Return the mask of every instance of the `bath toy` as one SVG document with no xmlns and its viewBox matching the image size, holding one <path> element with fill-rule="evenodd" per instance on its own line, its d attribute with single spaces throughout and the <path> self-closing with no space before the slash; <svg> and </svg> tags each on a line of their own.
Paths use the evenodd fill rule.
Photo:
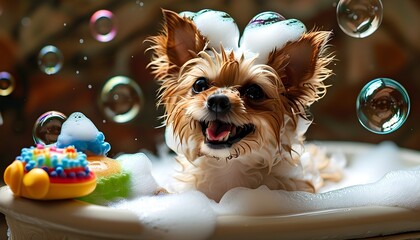
<svg viewBox="0 0 420 240">
<path fill-rule="evenodd" d="M 16 196 L 20 196 L 32 199 L 45 200 L 74 198 L 94 204 L 105 205 L 113 201 L 124 199 L 140 195 L 157 194 L 162 192 L 152 177 L 145 177 L 144 172 L 150 172 L 151 165 L 147 155 L 139 153 L 126 155 L 120 159 L 113 159 L 106 156 L 111 147 L 109 143 L 104 141 L 105 137 L 83 113 L 76 112 L 71 114 L 61 127 L 61 131 L 55 143 L 48 145 L 41 143 L 29 148 L 23 148 L 20 155 L 6 170 L 4 174 L 5 182 Z"/>
<path fill-rule="evenodd" d="M 4 173 L 4 181 L 15 195 L 33 199 L 43 200 L 64 199 L 80 197 L 90 193 L 96 188 L 96 177 L 94 173 L 89 170 L 86 154 L 77 151 L 72 145 L 64 148 L 58 148 L 54 146 L 46 146 L 42 144 L 37 144 L 36 147 L 23 148 L 20 156 L 18 156 L 14 162 L 7 167 Z"/>
<path fill-rule="evenodd" d="M 135 162 L 138 158 L 130 159 L 128 162 L 134 161 L 132 166 L 126 167 L 123 161 L 121 161 L 107 157 L 107 154 L 111 148 L 111 145 L 105 141 L 105 135 L 97 129 L 93 122 L 81 112 L 73 112 L 63 124 L 59 135 L 55 144 L 58 147 L 62 147 L 73 146 L 87 155 L 87 161 L 90 171 L 94 173 L 96 177 L 96 188 L 88 195 L 82 196 L 77 199 L 94 204 L 105 205 L 112 201 L 128 198 L 137 194 L 135 185 L 145 182 L 137 173 L 141 171 L 145 167 Z"/>
</svg>

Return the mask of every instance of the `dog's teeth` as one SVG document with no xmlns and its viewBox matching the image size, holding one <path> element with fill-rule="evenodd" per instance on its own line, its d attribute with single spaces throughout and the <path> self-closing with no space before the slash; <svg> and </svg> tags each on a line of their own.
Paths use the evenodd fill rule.
<svg viewBox="0 0 420 240">
<path fill-rule="evenodd" d="M 230 135 L 230 132 L 228 135 L 227 133 L 223 139 L 220 140 L 224 142 L 228 140 Z"/>
</svg>

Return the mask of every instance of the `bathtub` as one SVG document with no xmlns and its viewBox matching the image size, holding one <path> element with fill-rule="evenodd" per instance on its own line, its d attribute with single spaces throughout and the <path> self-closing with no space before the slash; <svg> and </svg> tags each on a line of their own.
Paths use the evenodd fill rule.
<svg viewBox="0 0 420 240">
<path fill-rule="evenodd" d="M 235 238 L 248 239 L 340 239 L 378 237 L 387 235 L 389 239 L 409 239 L 420 238 L 420 212 L 398 207 L 367 206 L 363 207 L 344 208 L 283 215 L 261 216 L 221 216 L 217 217 L 216 227 L 210 239 L 231 239 Z M 138 217 L 132 211 L 111 208 L 103 206 L 94 205 L 75 200 L 45 201 L 38 201 L 14 197 L 9 188 L 5 186 L 0 188 L 0 212 L 4 213 L 9 227 L 11 239 L 135 239 L 150 239 L 151 237 Z M 350 161 L 355 154 L 366 151 L 373 146 L 369 144 L 342 142 L 323 142 L 327 149 L 342 151 Z M 420 152 L 406 149 L 401 149 L 399 153 L 402 160 L 411 164 L 420 164 Z"/>
</svg>

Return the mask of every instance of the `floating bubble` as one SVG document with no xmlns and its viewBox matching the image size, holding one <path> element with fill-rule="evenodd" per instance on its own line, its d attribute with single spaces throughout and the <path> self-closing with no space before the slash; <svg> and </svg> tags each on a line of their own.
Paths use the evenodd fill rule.
<svg viewBox="0 0 420 240">
<path fill-rule="evenodd" d="M 41 70 L 42 71 L 47 74 L 50 75 L 57 73 L 62 67 L 63 63 L 63 56 L 60 50 L 54 46 L 52 45 L 48 45 L 44 47 L 43 47 L 39 53 L 38 56 L 38 64 Z"/>
<path fill-rule="evenodd" d="M 0 72 L 0 96 L 7 96 L 13 92 L 15 86 L 15 82 L 14 78 L 10 73 L 6 72 Z"/>
<path fill-rule="evenodd" d="M 99 10 L 92 15 L 90 19 L 90 27 L 91 33 L 95 39 L 101 42 L 108 42 L 114 39 L 116 35 L 117 32 L 116 25 L 113 13 L 107 10 Z"/>
<path fill-rule="evenodd" d="M 56 142 L 59 135 L 61 131 L 61 127 L 64 122 L 67 118 L 63 113 L 55 111 L 50 111 L 41 115 L 36 121 L 33 128 L 33 139 L 36 144 L 40 143 L 45 144 L 52 144 Z"/>
<path fill-rule="evenodd" d="M 142 7 L 144 6 L 144 2 L 142 1 L 137 0 L 136 3 L 136 5 L 140 5 L 138 6 Z"/>
<path fill-rule="evenodd" d="M 115 122 L 120 123 L 124 123 L 129 121 L 135 118 L 139 113 L 143 104 L 143 94 L 141 89 L 136 82 L 129 78 L 122 76 L 117 76 L 108 80 L 103 87 L 101 91 L 99 104 L 101 109 L 104 113 L 107 118 Z"/>
<path fill-rule="evenodd" d="M 342 31 L 348 35 L 352 37 L 359 38 L 363 38 L 368 36 L 375 32 L 380 25 L 382 20 L 383 12 L 383 8 L 381 0 L 340 0 L 337 6 L 336 12 L 338 24 Z"/>
<path fill-rule="evenodd" d="M 21 22 L 22 26 L 27 27 L 31 24 L 31 19 L 28 17 L 23 17 L 21 20 Z"/>
<path fill-rule="evenodd" d="M 410 108 L 410 102 L 408 94 L 404 87 L 394 80 L 387 78 L 377 78 L 366 84 L 362 89 L 357 99 L 356 105 L 357 115 L 360 122 L 367 130 L 379 134 L 388 134 L 398 129 L 406 120 L 409 114 Z"/>
</svg>

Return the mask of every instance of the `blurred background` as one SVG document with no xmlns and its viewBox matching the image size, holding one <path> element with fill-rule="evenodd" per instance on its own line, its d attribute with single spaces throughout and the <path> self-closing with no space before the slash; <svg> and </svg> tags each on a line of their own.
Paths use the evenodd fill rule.
<svg viewBox="0 0 420 240">
<path fill-rule="evenodd" d="M 363 38 L 355 38 L 345 34 L 340 28 L 337 22 L 336 12 L 338 0 L 214 0 L 210 1 L 130 0 L 0 0 L 0 76 L 0 172 L 20 154 L 20 148 L 33 146 L 33 126 L 41 115 L 49 111 L 57 111 L 69 116 L 72 112 L 79 111 L 85 114 L 105 135 L 112 147 L 109 157 L 123 152 L 132 153 L 144 149 L 154 152 L 157 144 L 163 141 L 163 129 L 158 127 L 161 123 L 158 118 L 163 111 L 155 106 L 157 85 L 146 66 L 151 56 L 145 52 L 148 45 L 144 41 L 149 35 L 154 35 L 160 30 L 162 22 L 161 7 L 177 11 L 198 11 L 205 8 L 225 11 L 233 17 L 242 31 L 251 18 L 262 11 L 275 11 L 287 18 L 298 18 L 310 29 L 332 30 L 334 34 L 331 43 L 337 59 L 331 66 L 335 74 L 326 81 L 330 86 L 327 95 L 313 106 L 314 124 L 309 128 L 307 140 L 354 141 L 377 143 L 387 140 L 394 141 L 401 147 L 420 150 L 420 131 L 418 125 L 420 117 L 420 78 L 420 1 L 414 0 L 397 1 L 383 0 L 383 20 L 378 29 L 371 35 Z M 411 111 L 406 122 L 397 130 L 389 134 L 376 134 L 367 130 L 359 123 L 356 111 L 356 98 L 365 84 L 378 77 L 387 77 L 395 80 L 405 87 L 411 99 Z M 42 139 L 42 131 L 36 133 Z M 43 48 L 50 45 L 56 48 Z"/>
</svg>

